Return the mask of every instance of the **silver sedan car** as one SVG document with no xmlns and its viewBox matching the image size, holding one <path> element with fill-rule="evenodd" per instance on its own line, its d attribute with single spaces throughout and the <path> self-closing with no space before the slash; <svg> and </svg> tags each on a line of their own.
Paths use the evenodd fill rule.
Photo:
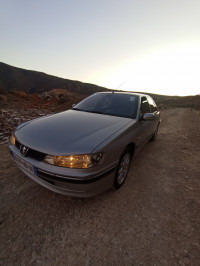
<svg viewBox="0 0 200 266">
<path fill-rule="evenodd" d="M 93 94 L 76 105 L 71 109 L 67 111 L 29 121 L 18 126 L 10 138 L 9 146 L 13 159 L 21 170 L 29 177 L 41 185 L 55 192 L 67 195 L 79 197 L 87 197 L 94 196 L 112 187 L 116 189 L 120 188 L 124 183 L 128 173 L 132 157 L 150 140 L 155 140 L 160 122 L 160 114 L 155 103 L 149 95 L 123 92 L 103 92 Z"/>
</svg>

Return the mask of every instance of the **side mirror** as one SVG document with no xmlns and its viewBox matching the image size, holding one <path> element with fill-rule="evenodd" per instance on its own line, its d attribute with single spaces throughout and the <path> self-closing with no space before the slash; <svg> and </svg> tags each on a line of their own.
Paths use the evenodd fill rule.
<svg viewBox="0 0 200 266">
<path fill-rule="evenodd" d="M 155 114 L 151 113 L 145 113 L 142 118 L 142 120 L 146 121 L 150 121 L 155 120 L 156 117 Z"/>
<path fill-rule="evenodd" d="M 72 108 L 76 106 L 76 104 L 72 104 Z"/>
</svg>

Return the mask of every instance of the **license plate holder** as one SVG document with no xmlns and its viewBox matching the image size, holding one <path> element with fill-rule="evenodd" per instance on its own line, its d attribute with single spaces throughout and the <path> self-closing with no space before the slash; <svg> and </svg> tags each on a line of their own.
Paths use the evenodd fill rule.
<svg viewBox="0 0 200 266">
<path fill-rule="evenodd" d="M 18 156 L 12 152 L 13 158 L 18 166 L 28 172 L 34 175 L 35 175 L 34 167 L 29 163 L 25 161 Z"/>
</svg>

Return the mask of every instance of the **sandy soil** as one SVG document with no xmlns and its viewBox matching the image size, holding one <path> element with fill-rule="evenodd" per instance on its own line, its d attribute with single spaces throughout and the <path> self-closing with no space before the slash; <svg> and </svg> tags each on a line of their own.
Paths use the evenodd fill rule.
<svg viewBox="0 0 200 266">
<path fill-rule="evenodd" d="M 110 191 L 91 199 L 77 199 L 55 194 L 38 185 L 21 173 L 12 160 L 6 144 L 0 146 L 0 242 L 0 265 L 160 265 L 200 265 L 200 113 L 186 109 L 170 109 L 162 112 L 162 123 L 157 141 L 153 143 L 148 143 L 132 163 L 129 175 L 124 186 L 116 192 Z"/>
</svg>

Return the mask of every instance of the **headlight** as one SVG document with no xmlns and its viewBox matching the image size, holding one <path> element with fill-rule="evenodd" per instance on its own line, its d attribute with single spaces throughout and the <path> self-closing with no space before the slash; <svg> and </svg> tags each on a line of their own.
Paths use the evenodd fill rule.
<svg viewBox="0 0 200 266">
<path fill-rule="evenodd" d="M 15 138 L 13 134 L 12 133 L 10 140 L 13 145 L 15 145 Z"/>
<path fill-rule="evenodd" d="M 44 162 L 54 165 L 64 167 L 71 168 L 75 168 L 79 169 L 84 168 L 89 168 L 93 167 L 97 165 L 102 162 L 103 157 L 103 153 L 96 153 L 98 154 L 87 155 L 89 154 L 79 155 L 61 156 L 57 156 L 47 155 L 44 160 Z"/>
</svg>

